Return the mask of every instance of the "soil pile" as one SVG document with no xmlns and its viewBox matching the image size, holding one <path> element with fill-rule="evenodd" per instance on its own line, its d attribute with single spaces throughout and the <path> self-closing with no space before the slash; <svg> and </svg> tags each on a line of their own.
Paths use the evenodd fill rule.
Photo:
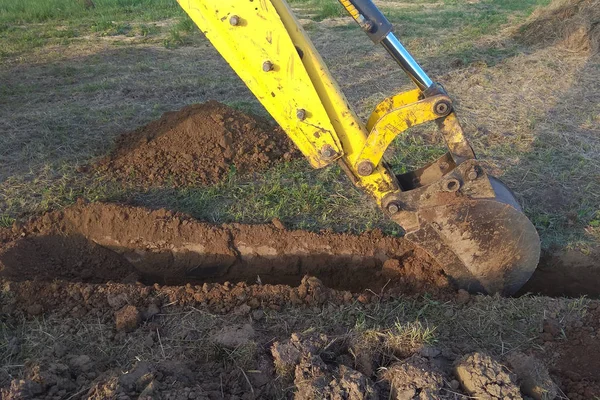
<svg viewBox="0 0 600 400">
<path fill-rule="evenodd" d="M 121 135 L 113 152 L 98 163 L 94 169 L 108 173 L 120 180 L 146 185 L 166 184 L 175 186 L 197 184 L 206 185 L 220 182 L 234 169 L 243 174 L 247 174 L 265 169 L 278 161 L 291 159 L 299 154 L 292 143 L 281 129 L 274 127 L 265 120 L 247 115 L 215 101 L 211 101 L 206 103 L 188 106 L 179 111 L 165 113 L 161 118 L 135 130 Z"/>
<path fill-rule="evenodd" d="M 537 10 L 520 29 L 516 36 L 518 40 L 528 44 L 541 44 L 546 45 L 559 44 L 574 52 L 598 52 L 600 48 L 600 0 L 555 0 L 548 7 Z"/>
<path fill-rule="evenodd" d="M 369 289 L 378 294 L 382 288 L 396 289 L 405 293 L 446 290 L 450 286 L 440 267 L 402 238 L 384 236 L 379 230 L 356 235 L 325 232 L 289 231 L 273 225 L 248 225 L 236 224 L 214 225 L 197 221 L 183 214 L 162 210 L 153 211 L 142 208 L 99 203 L 87 204 L 81 203 L 64 210 L 46 214 L 2 234 L 5 243 L 0 246 L 0 276 L 19 281 L 31 279 L 50 281 L 56 279 L 97 283 L 112 281 L 141 281 L 145 283 L 178 284 L 234 281 L 298 285 L 306 274 L 318 277 L 326 287 L 357 292 Z"/>
</svg>

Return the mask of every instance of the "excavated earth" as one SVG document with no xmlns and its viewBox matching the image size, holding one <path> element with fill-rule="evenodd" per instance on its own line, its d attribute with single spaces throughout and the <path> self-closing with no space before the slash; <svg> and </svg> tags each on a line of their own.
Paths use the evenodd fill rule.
<svg viewBox="0 0 600 400">
<path fill-rule="evenodd" d="M 44 350 L 21 366 L 23 373 L 16 379 L 9 369 L 0 370 L 0 393 L 3 399 L 39 398 L 44 399 L 88 398 L 139 399 L 217 399 L 294 398 L 399 399 L 460 398 L 465 395 L 493 398 L 521 399 L 523 392 L 551 399 L 563 392 L 571 399 L 590 399 L 600 393 L 600 337 L 600 302 L 590 302 L 587 315 L 570 320 L 552 316 L 544 322 L 532 351 L 499 358 L 470 349 L 420 348 L 405 347 L 385 356 L 355 338 L 349 337 L 334 324 L 319 334 L 299 320 L 300 331 L 290 336 L 287 325 L 279 327 L 277 318 L 296 309 L 319 310 L 330 318 L 346 306 L 369 307 L 399 296 L 416 299 L 426 293 L 436 301 L 464 304 L 478 300 L 463 292 L 455 293 L 439 267 L 406 241 L 374 231 L 358 235 L 287 230 L 278 223 L 270 225 L 212 224 L 200 222 L 180 213 L 111 204 L 83 202 L 0 231 L 0 271 L 2 324 L 15 327 L 40 319 Z M 4 357 L 20 354 L 22 346 L 36 346 L 32 338 L 4 336 Z M 124 369 L 115 364 L 115 350 L 138 360 Z M 190 314 L 209 319 L 193 329 L 186 320 Z M 385 335 L 375 341 L 385 349 Z M 85 348 L 91 342 L 97 350 Z"/>
<path fill-rule="evenodd" d="M 31 280 L 48 281 L 59 279 L 67 281 L 97 283 L 127 280 L 174 285 L 214 282 L 238 282 L 298 285 L 305 275 L 315 275 L 329 288 L 359 292 L 369 289 L 377 293 L 383 288 L 409 293 L 419 293 L 425 290 L 440 292 L 449 289 L 448 281 L 440 268 L 429 260 L 425 254 L 400 238 L 384 236 L 379 230 L 356 235 L 325 232 L 289 231 L 279 225 L 250 225 L 236 224 L 214 225 L 197 221 L 185 215 L 164 210 L 156 210 L 102 203 L 79 204 L 63 210 L 46 214 L 2 233 L 4 243 L 0 251 L 0 266 L 2 276 L 13 281 Z"/>
<path fill-rule="evenodd" d="M 494 309 L 481 312 L 478 304 L 502 300 L 455 291 L 440 267 L 421 250 L 401 238 L 387 236 L 376 230 L 358 235 L 288 230 L 278 221 L 263 225 L 209 224 L 177 212 L 112 204 L 83 202 L 0 230 L 0 399 L 9 399 L 327 399 L 600 399 L 600 300 L 564 300 L 546 298 L 539 325 L 531 341 L 505 351 L 505 332 L 498 334 L 487 348 L 475 334 L 462 327 L 428 346 L 392 342 L 398 335 L 362 329 L 367 320 L 377 327 L 383 309 L 386 318 L 401 316 L 407 303 L 420 309 L 416 319 L 430 307 L 452 305 L 442 314 L 448 323 L 460 318 L 459 307 L 471 307 L 482 330 L 495 319 Z M 92 169 L 117 180 L 143 185 L 210 185 L 222 181 L 233 169 L 249 175 L 299 155 L 285 135 L 267 122 L 213 101 L 164 114 L 160 119 L 118 138 L 113 152 L 98 162 Z M 600 297 L 600 271 L 595 254 L 547 253 L 521 294 L 532 293 L 549 296 Z M 597 49 L 597 26 L 583 21 L 577 34 L 587 28 L 583 46 L 588 50 Z M 503 324 L 527 325 L 533 316 L 522 309 L 503 320 Z M 595 13 L 597 1 L 576 1 Z M 407 329 L 409 338 L 419 334 Z"/>
<path fill-rule="evenodd" d="M 250 116 L 218 102 L 212 101 L 189 106 L 177 111 L 165 113 L 161 118 L 131 132 L 124 133 L 118 138 L 114 150 L 95 165 L 93 169 L 125 182 L 141 184 L 145 186 L 158 185 L 205 185 L 219 183 L 234 169 L 248 175 L 263 170 L 281 160 L 288 160 L 299 155 L 293 144 L 281 129 L 258 117 Z"/>
</svg>

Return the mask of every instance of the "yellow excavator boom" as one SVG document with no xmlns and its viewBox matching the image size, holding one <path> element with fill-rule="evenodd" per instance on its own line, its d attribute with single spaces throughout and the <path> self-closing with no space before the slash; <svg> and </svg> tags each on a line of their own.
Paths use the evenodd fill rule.
<svg viewBox="0 0 600 400">
<path fill-rule="evenodd" d="M 440 263 L 457 286 L 478 292 L 512 294 L 525 283 L 537 265 L 539 257 L 539 239 L 534 227 L 523 214 L 513 195 L 500 181 L 486 174 L 477 161 L 454 112 L 452 101 L 441 86 L 431 80 L 391 32 L 391 25 L 370 0 L 339 0 L 373 42 L 382 44 L 416 85 L 416 89 L 384 99 L 375 109 L 365 124 L 358 118 L 285 0 L 178 0 L 182 7 L 306 157 L 314 168 L 321 168 L 337 162 L 355 184 L 371 196 L 388 216 L 404 228 L 407 238 L 420 245 Z M 410 127 L 435 120 L 449 149 L 446 155 L 416 171 L 396 176 L 384 160 L 384 153 L 395 139 Z"/>
</svg>

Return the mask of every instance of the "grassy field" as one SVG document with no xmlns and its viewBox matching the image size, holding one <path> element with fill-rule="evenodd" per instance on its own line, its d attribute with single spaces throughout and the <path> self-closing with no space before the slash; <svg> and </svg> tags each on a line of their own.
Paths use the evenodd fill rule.
<svg viewBox="0 0 600 400">
<path fill-rule="evenodd" d="M 374 205 L 348 183 L 338 167 L 313 172 L 303 160 L 287 163 L 254 178 L 233 173 L 227 181 L 214 187 L 158 188 L 147 189 L 119 184 L 106 176 L 81 173 L 82 168 L 108 152 L 118 135 L 185 105 L 215 99 L 248 112 L 267 114 L 173 0 L 0 0 L 0 218 L 0 225 L 8 226 L 17 218 L 67 206 L 80 197 L 95 200 L 125 201 L 137 204 L 181 210 L 208 221 L 264 222 L 277 217 L 292 227 L 359 231 L 376 226 L 395 233 L 396 227 L 385 221 Z M 596 161 L 600 150 L 597 137 L 600 114 L 595 78 L 599 70 L 597 57 L 544 48 L 525 47 L 512 39 L 519 25 L 538 6 L 547 4 L 548 0 L 416 1 L 379 1 L 405 43 L 435 78 L 441 81 L 456 99 L 460 117 L 478 155 L 494 174 L 499 175 L 515 190 L 526 211 L 539 230 L 545 246 L 575 247 L 588 251 L 600 237 L 600 174 Z M 411 87 L 382 49 L 375 48 L 355 25 L 334 0 L 296 0 L 291 3 L 360 116 L 365 117 L 381 98 Z M 398 140 L 390 160 L 399 172 L 416 167 L 442 152 L 443 146 L 429 127 L 420 127 Z"/>
</svg>

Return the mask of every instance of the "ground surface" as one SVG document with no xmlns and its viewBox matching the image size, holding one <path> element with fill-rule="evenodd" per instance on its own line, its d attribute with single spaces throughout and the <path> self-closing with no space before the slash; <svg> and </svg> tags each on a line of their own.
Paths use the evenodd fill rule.
<svg viewBox="0 0 600 400">
<path fill-rule="evenodd" d="M 553 398 L 600 399 L 600 320 L 598 250 L 600 210 L 600 104 L 597 0 L 570 1 L 575 8 L 530 12 L 547 1 L 379 1 L 412 51 L 455 98 L 458 114 L 474 147 L 488 169 L 512 187 L 542 237 L 544 252 L 539 268 L 522 292 L 541 293 L 508 299 L 455 293 L 436 264 L 394 234 L 398 230 L 334 168 L 312 172 L 240 81 L 173 2 L 134 0 L 61 1 L 0 0 L 0 129 L 0 361 L 0 397 L 12 399 L 147 398 L 184 399 L 322 398 L 371 399 Z M 381 98 L 410 87 L 383 50 L 374 48 L 334 2 L 299 1 L 292 4 L 359 115 L 365 118 Z M 389 160 L 400 173 L 420 165 L 444 150 L 432 127 L 420 127 L 398 140 Z"/>
</svg>

